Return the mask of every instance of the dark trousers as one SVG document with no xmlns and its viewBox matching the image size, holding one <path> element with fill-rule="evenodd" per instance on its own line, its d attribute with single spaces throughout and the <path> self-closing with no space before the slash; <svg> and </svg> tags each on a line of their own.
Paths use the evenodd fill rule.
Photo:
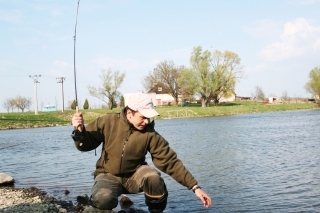
<svg viewBox="0 0 320 213">
<path fill-rule="evenodd" d="M 163 179 L 160 173 L 155 169 L 147 165 L 143 165 L 137 169 L 135 173 L 131 177 L 125 178 L 119 177 L 112 175 L 109 173 L 104 174 L 100 174 L 96 176 L 92 190 L 91 201 L 94 206 L 99 209 L 108 210 L 115 208 L 118 204 L 118 197 L 122 194 L 134 194 L 142 192 L 146 193 L 145 194 L 145 202 L 148 207 L 150 212 L 161 212 L 165 209 L 167 202 L 168 193 Z"/>
</svg>

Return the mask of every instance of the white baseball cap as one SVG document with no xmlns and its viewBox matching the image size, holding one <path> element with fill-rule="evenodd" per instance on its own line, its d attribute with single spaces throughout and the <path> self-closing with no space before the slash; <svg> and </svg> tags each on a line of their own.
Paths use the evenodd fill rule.
<svg viewBox="0 0 320 213">
<path fill-rule="evenodd" d="M 156 116 L 160 115 L 159 114 L 154 108 L 153 102 L 151 97 L 148 94 L 144 93 L 134 93 L 130 95 L 127 106 L 131 109 L 135 111 L 139 111 L 144 117 L 150 118 Z"/>
</svg>

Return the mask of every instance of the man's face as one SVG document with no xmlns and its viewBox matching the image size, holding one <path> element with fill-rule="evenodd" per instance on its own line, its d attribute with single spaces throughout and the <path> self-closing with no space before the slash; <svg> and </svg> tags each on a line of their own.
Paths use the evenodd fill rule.
<svg viewBox="0 0 320 213">
<path fill-rule="evenodd" d="M 143 130 L 144 129 L 146 125 L 150 123 L 150 118 L 147 118 L 145 117 L 139 112 L 138 111 L 134 113 L 130 110 L 128 110 L 127 115 L 127 117 L 129 121 L 135 128 L 139 130 Z"/>
</svg>

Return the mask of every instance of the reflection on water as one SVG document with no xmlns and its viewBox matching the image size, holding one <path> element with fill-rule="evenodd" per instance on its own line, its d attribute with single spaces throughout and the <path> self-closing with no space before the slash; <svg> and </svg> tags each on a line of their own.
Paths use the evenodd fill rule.
<svg viewBox="0 0 320 213">
<path fill-rule="evenodd" d="M 164 175 L 169 191 L 169 196 L 167 212 L 289 212 L 320 212 L 320 140 L 320 110 L 307 110 L 303 111 L 282 112 L 219 117 L 167 120 L 156 120 L 156 130 L 170 142 L 172 148 L 177 151 L 179 157 L 196 178 L 201 186 L 212 196 L 215 205 L 207 210 L 203 208 L 200 201 L 195 198 L 194 194 L 178 184 L 170 176 Z M 0 130 L 0 172 L 4 172 L 16 178 L 16 186 L 21 187 L 35 186 L 46 191 L 51 195 L 74 201 L 76 196 L 83 193 L 90 193 L 93 179 L 91 175 L 93 171 L 100 152 L 98 148 L 96 157 L 93 151 L 84 153 L 77 150 L 74 146 L 70 134 L 72 130 L 72 126 L 35 129 L 13 130 Z M 136 206 L 145 210 L 143 195 L 130 195 Z M 71 193 L 67 196 L 62 193 L 67 188 Z M 149 156 L 147 160 L 151 163 Z"/>
</svg>

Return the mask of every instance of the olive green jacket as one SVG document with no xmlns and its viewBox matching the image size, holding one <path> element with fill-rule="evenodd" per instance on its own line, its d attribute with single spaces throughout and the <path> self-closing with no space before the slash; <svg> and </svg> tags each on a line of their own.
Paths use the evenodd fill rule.
<svg viewBox="0 0 320 213">
<path fill-rule="evenodd" d="M 82 138 L 81 141 L 75 141 L 75 144 L 78 150 L 83 151 L 90 151 L 97 148 L 102 142 L 102 153 L 96 164 L 95 176 L 101 173 L 110 173 L 117 176 L 124 177 L 131 176 L 139 166 L 146 165 L 145 157 L 148 151 L 151 154 L 153 163 L 158 169 L 174 178 L 176 181 L 190 189 L 198 183 L 177 157 L 177 155 L 169 146 L 168 142 L 159 134 L 154 130 L 154 121 L 147 125 L 144 130 L 138 130 L 127 120 L 124 109 L 122 112 L 105 115 L 96 119 L 85 127 L 81 134 Z"/>
</svg>

